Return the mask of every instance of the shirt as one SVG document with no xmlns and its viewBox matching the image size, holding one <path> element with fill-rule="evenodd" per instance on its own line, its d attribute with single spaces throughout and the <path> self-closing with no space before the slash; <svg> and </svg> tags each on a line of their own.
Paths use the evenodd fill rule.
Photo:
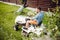
<svg viewBox="0 0 60 40">
<path fill-rule="evenodd" d="M 42 20 L 44 16 L 44 12 L 42 11 L 38 13 L 34 18 L 37 22 L 39 24 Z"/>
</svg>

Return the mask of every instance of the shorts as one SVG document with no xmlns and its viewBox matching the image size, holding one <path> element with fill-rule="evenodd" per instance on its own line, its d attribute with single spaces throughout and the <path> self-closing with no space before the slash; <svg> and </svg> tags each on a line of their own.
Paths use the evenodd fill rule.
<svg viewBox="0 0 60 40">
<path fill-rule="evenodd" d="M 36 20 L 29 20 L 28 22 L 31 24 L 36 24 L 37 25 L 38 24 Z"/>
</svg>

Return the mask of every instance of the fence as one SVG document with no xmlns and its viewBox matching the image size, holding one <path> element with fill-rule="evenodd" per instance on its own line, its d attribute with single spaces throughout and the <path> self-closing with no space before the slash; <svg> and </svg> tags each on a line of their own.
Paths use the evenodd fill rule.
<svg viewBox="0 0 60 40">
<path fill-rule="evenodd" d="M 43 10 L 47 11 L 48 9 L 49 8 L 53 6 L 55 6 L 55 4 L 52 5 L 51 2 L 52 4 L 51 0 L 27 0 L 27 2 L 29 6 L 30 7 L 34 7 L 34 8 L 39 6 L 42 7 Z M 12 3 L 21 4 L 20 0 L 0 0 L 1 1 L 9 2 Z M 59 2 L 60 2 L 60 1 L 59 0 Z M 60 5 L 60 4 L 59 3 L 59 5 Z"/>
</svg>

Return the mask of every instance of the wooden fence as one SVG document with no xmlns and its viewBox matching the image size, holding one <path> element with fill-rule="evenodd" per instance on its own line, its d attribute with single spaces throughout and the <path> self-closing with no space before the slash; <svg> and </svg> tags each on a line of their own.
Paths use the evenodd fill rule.
<svg viewBox="0 0 60 40">
<path fill-rule="evenodd" d="M 49 7 L 50 9 L 53 5 L 54 7 L 54 3 L 52 6 L 51 2 L 52 4 L 51 0 L 27 0 L 27 2 L 29 6 L 30 7 L 34 7 L 34 8 L 39 6 L 42 7 L 43 10 L 47 11 Z M 1 1 L 9 2 L 12 3 L 21 4 L 20 0 L 0 0 Z M 59 5 L 60 5 L 60 4 L 59 3 Z"/>
</svg>

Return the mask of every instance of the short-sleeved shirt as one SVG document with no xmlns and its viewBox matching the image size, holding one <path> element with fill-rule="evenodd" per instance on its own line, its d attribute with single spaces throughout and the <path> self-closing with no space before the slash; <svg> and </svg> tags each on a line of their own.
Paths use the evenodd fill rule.
<svg viewBox="0 0 60 40">
<path fill-rule="evenodd" d="M 42 11 L 38 13 L 34 18 L 37 22 L 38 24 L 42 21 L 44 16 L 44 12 Z"/>
</svg>

